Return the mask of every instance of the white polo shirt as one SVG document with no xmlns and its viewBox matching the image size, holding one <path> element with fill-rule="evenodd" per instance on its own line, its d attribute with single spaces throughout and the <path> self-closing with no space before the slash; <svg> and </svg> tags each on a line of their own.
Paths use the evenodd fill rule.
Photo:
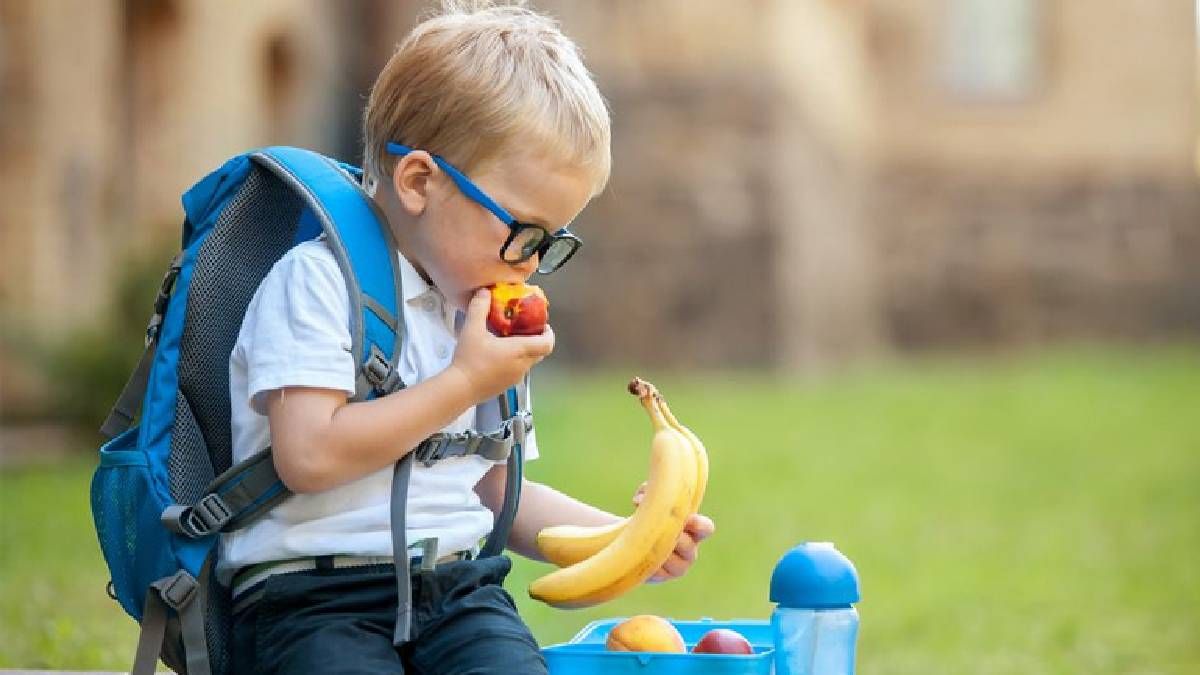
<svg viewBox="0 0 1200 675">
<path fill-rule="evenodd" d="M 262 395 L 271 390 L 294 385 L 342 390 L 352 397 L 358 368 L 351 355 L 350 308 L 345 281 L 331 250 L 322 238 L 298 245 L 279 260 L 264 279 L 249 304 L 230 359 L 231 420 L 234 463 L 242 460 L 270 445 L 270 432 Z M 324 492 L 291 496 L 246 529 L 222 535 L 217 579 L 227 584 L 235 570 L 250 564 L 329 554 L 391 557 L 390 500 L 393 469 L 389 466 L 362 478 Z M 440 460 L 430 467 L 414 462 L 408 494 L 406 519 L 408 543 L 437 536 L 441 554 L 469 549 L 492 530 L 493 513 L 481 503 L 473 488 L 494 463 L 476 456 Z M 439 290 L 426 283 L 407 260 L 397 252 L 402 280 L 405 333 L 399 371 L 408 387 L 435 375 L 450 364 L 456 344 L 455 315 Z M 499 404 L 493 399 L 467 410 L 442 431 L 457 432 L 472 428 L 489 433 L 500 421 Z M 530 433 L 525 446 L 525 459 L 537 458 L 536 438 Z"/>
</svg>

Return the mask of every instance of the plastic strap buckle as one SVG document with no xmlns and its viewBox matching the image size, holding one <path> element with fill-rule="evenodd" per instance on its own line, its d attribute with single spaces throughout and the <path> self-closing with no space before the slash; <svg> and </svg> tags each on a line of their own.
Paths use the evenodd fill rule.
<svg viewBox="0 0 1200 675">
<path fill-rule="evenodd" d="M 389 394 L 398 389 L 400 382 L 398 370 L 391 365 L 383 352 L 376 345 L 372 345 L 370 354 L 362 367 L 363 376 L 372 387 L 377 395 L 381 396 Z"/>
<path fill-rule="evenodd" d="M 151 319 L 147 326 L 145 336 L 145 346 L 149 346 L 157 338 L 160 327 L 163 321 L 163 315 L 156 312 L 151 318 Z"/>
<path fill-rule="evenodd" d="M 391 370 L 391 368 L 382 352 L 377 347 L 373 346 L 367 361 L 363 365 L 363 372 L 365 377 L 373 386 L 377 388 L 383 384 Z"/>
<path fill-rule="evenodd" d="M 447 449 L 458 439 L 459 434 L 451 434 L 439 433 L 431 436 L 420 443 L 413 452 L 415 458 L 423 463 L 427 468 L 438 460 L 443 458 Z"/>
<path fill-rule="evenodd" d="M 185 517 L 186 529 L 193 537 L 201 537 L 218 531 L 231 520 L 234 514 L 230 508 L 218 494 L 210 493 L 189 509 Z"/>
<path fill-rule="evenodd" d="M 146 331 L 146 342 L 147 346 L 157 338 L 158 332 L 166 312 L 173 289 L 182 267 L 181 261 L 183 253 L 181 252 L 171 260 L 168 270 L 164 276 L 154 303 L 154 312 L 148 324 Z"/>
<path fill-rule="evenodd" d="M 527 435 L 533 430 L 533 417 L 531 413 L 525 410 L 520 410 L 514 416 L 507 421 L 511 426 L 511 432 L 514 443 L 524 446 Z"/>
<path fill-rule="evenodd" d="M 185 570 L 181 569 L 171 576 L 163 579 L 157 584 L 160 596 L 167 605 L 178 612 L 185 607 L 194 599 L 198 585 L 194 578 Z"/>
<path fill-rule="evenodd" d="M 486 434 L 470 431 L 449 434 L 445 433 L 434 434 L 420 443 L 413 451 L 414 457 L 428 467 L 438 460 L 463 455 L 478 454 L 490 460 L 497 461 L 507 457 L 514 443 L 523 445 L 527 435 L 533 428 L 532 415 L 526 411 L 521 411 L 505 421 L 493 432 Z"/>
</svg>

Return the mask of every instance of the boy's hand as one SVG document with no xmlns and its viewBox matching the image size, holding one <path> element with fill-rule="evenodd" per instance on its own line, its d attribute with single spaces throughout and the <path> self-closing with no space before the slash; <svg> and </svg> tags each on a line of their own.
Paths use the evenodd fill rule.
<svg viewBox="0 0 1200 675">
<path fill-rule="evenodd" d="M 478 289 L 468 303 L 464 322 L 450 368 L 458 371 L 467 379 L 474 398 L 481 401 L 498 395 L 521 380 L 525 373 L 554 350 L 554 333 L 548 325 L 541 335 L 500 337 L 494 335 L 486 328 L 486 318 L 490 309 L 491 295 L 488 289 Z"/>
<path fill-rule="evenodd" d="M 683 576 L 698 557 L 699 544 L 715 532 L 715 523 L 709 518 L 699 513 L 695 513 L 688 518 L 671 555 L 661 568 L 650 577 L 647 583 L 658 583 Z M 647 483 L 641 483 L 633 499 L 635 506 L 641 503 Z"/>
</svg>

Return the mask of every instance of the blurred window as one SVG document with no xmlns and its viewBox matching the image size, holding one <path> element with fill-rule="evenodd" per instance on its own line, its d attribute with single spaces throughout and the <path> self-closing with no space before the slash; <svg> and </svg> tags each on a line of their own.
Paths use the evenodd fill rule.
<svg viewBox="0 0 1200 675">
<path fill-rule="evenodd" d="M 961 98 L 991 101 L 1019 101 L 1027 99 L 1033 94 L 1042 76 L 1042 56 L 1040 28 L 1041 0 L 946 0 L 942 36 L 942 80 L 953 95 Z"/>
</svg>

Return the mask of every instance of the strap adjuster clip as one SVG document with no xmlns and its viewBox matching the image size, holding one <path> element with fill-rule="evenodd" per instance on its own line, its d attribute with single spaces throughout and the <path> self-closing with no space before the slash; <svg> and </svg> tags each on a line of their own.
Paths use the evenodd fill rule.
<svg viewBox="0 0 1200 675">
<path fill-rule="evenodd" d="M 181 272 L 183 252 L 179 252 L 171 261 L 168 270 L 164 276 L 154 303 L 154 312 L 148 324 L 146 331 L 146 347 L 157 338 L 159 329 L 164 317 L 176 282 Z"/>
<path fill-rule="evenodd" d="M 380 387 L 387 378 L 391 371 L 391 368 L 383 354 L 375 349 L 372 349 L 370 356 L 363 366 L 364 375 L 369 382 L 376 388 Z"/>
<path fill-rule="evenodd" d="M 437 460 L 442 459 L 446 451 L 456 440 L 456 434 L 451 434 L 439 433 L 431 436 L 420 443 L 413 452 L 415 459 L 422 462 L 427 467 L 433 465 Z"/>
<path fill-rule="evenodd" d="M 185 607 L 194 599 L 198 585 L 193 577 L 185 570 L 181 569 L 171 576 L 164 579 L 160 588 L 160 596 L 167 605 L 178 612 Z"/>
<path fill-rule="evenodd" d="M 189 508 L 183 518 L 184 532 L 194 538 L 203 537 L 218 531 L 228 523 L 234 515 L 231 509 L 217 493 L 211 493 L 206 495 L 193 506 Z"/>
<path fill-rule="evenodd" d="M 528 410 L 520 410 L 513 417 L 506 421 L 514 443 L 524 445 L 526 437 L 533 429 L 533 416 Z"/>
<path fill-rule="evenodd" d="M 363 376 L 372 387 L 378 396 L 384 396 L 395 391 L 403 386 L 400 380 L 399 369 L 393 366 L 382 351 L 376 345 L 372 345 L 367 359 L 362 366 Z"/>
</svg>

